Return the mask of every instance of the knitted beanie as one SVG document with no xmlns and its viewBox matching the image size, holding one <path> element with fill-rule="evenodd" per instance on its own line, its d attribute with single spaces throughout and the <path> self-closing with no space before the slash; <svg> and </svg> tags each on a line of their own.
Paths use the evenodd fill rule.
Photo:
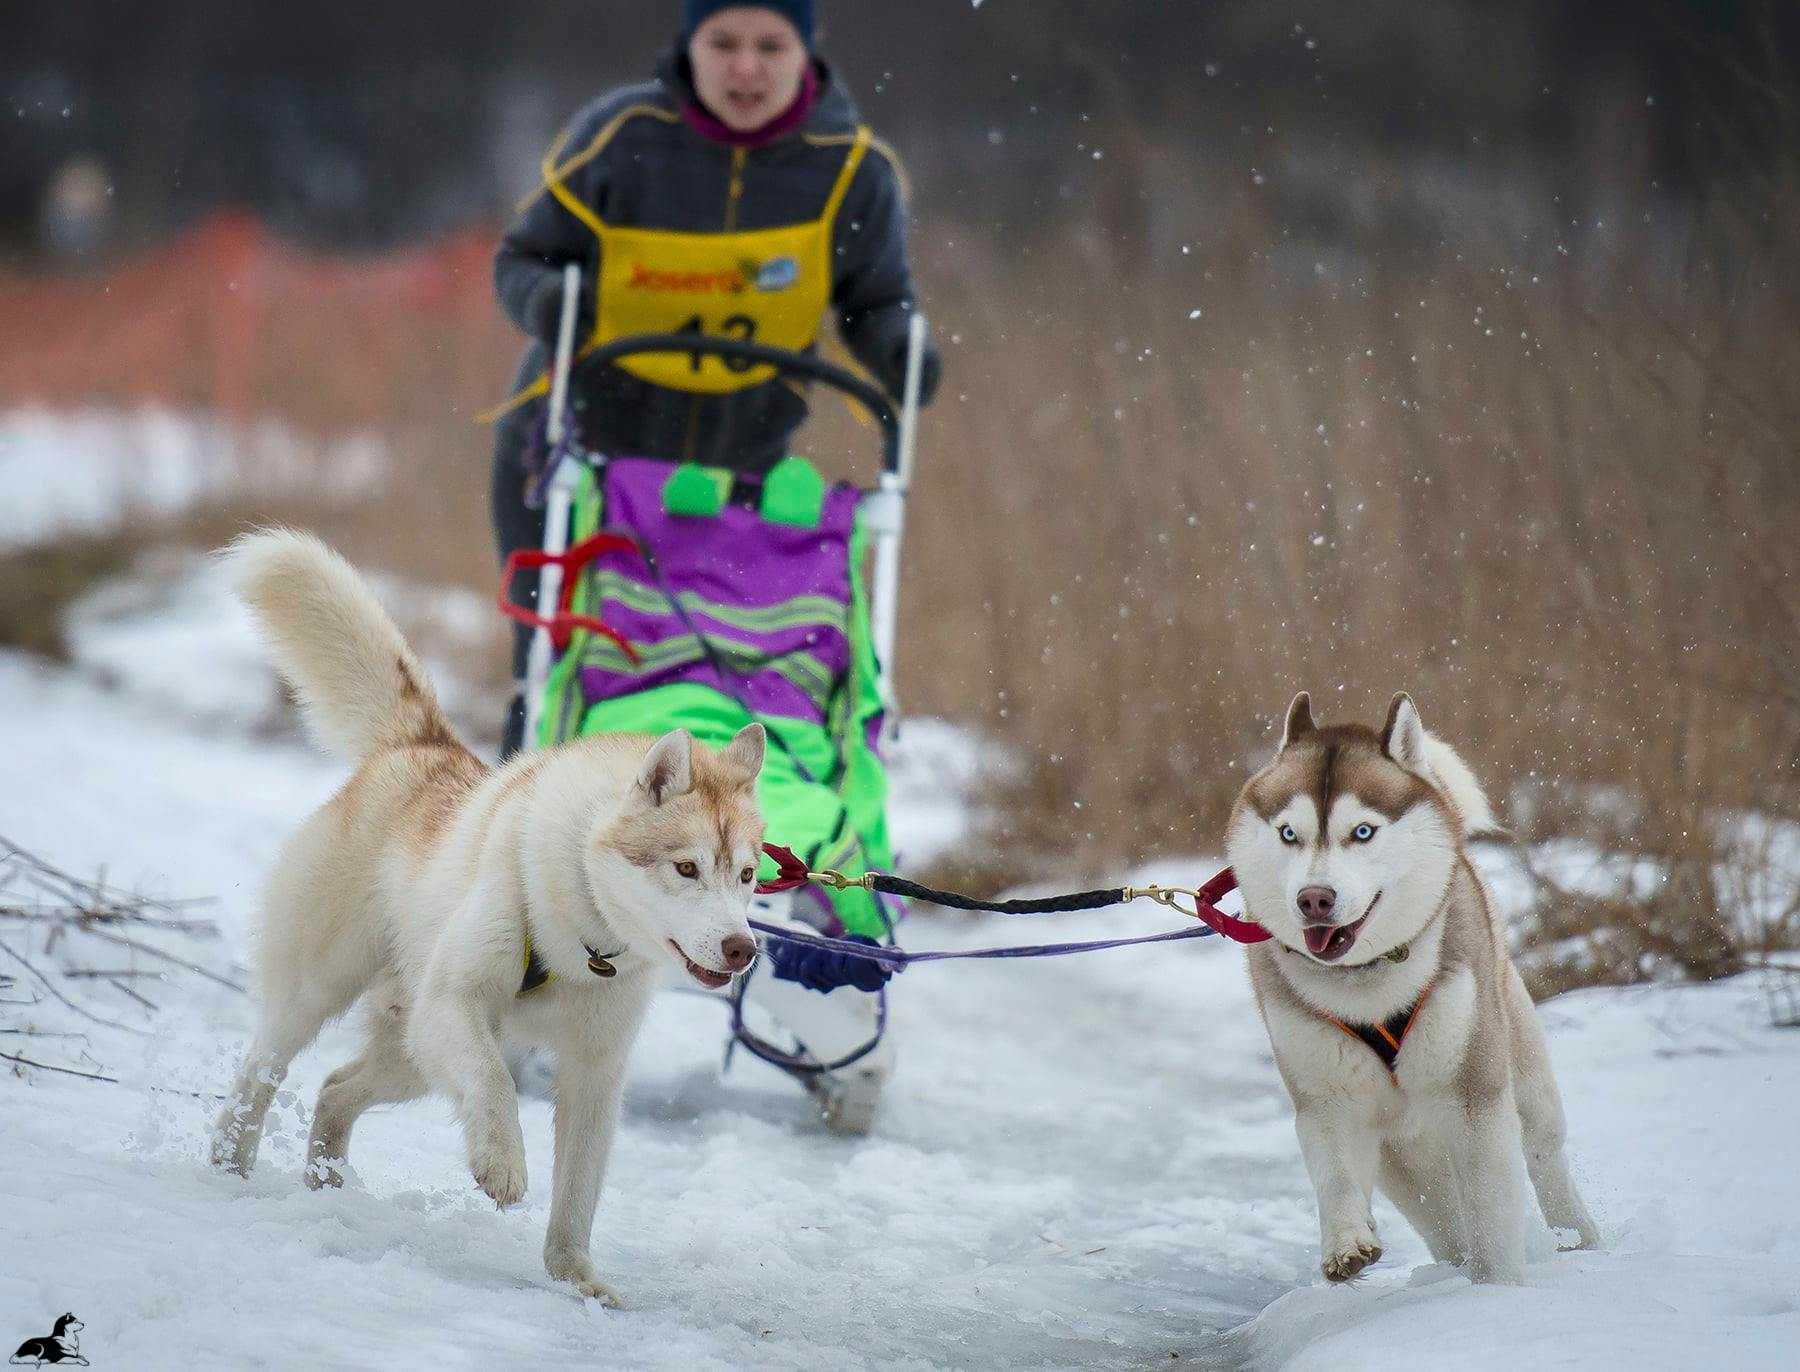
<svg viewBox="0 0 1800 1372">
<path fill-rule="evenodd" d="M 815 25 L 816 16 L 814 0 L 684 0 L 684 36 L 691 36 L 698 27 L 717 11 L 746 4 L 776 12 L 789 20 L 794 26 L 809 50 L 813 47 L 816 32 Z"/>
</svg>

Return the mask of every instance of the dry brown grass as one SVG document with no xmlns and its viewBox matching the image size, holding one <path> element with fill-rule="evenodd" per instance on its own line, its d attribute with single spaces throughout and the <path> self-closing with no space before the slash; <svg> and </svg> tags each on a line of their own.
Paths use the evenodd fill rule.
<svg viewBox="0 0 1800 1372">
<path fill-rule="evenodd" d="M 1393 689 L 1412 690 L 1431 725 L 1464 747 L 1501 798 L 1514 780 L 1553 779 L 1575 808 L 1589 783 L 1620 785 L 1664 808 L 1746 803 L 1792 811 L 1800 731 L 1796 526 L 1800 528 L 1800 314 L 1790 281 L 1758 285 L 1776 263 L 1746 262 L 1737 287 L 1700 272 L 1683 287 L 1663 287 L 1616 257 L 1537 274 L 1451 261 L 1300 287 L 1274 285 L 1254 252 L 1214 256 L 1214 270 L 1131 278 L 1100 265 L 1006 278 L 968 260 L 937 291 L 939 324 L 956 333 L 949 397 L 933 417 L 920 495 L 902 682 L 915 707 L 975 715 L 1024 753 L 1030 776 L 999 838 L 1030 851 L 1118 859 L 1214 846 L 1229 801 L 1295 689 L 1311 689 L 1328 717 L 1377 719 Z"/>
</svg>

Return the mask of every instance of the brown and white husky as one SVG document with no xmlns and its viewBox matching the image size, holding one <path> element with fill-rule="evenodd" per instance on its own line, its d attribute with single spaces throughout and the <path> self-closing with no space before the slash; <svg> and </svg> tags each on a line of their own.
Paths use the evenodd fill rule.
<svg viewBox="0 0 1800 1372">
<path fill-rule="evenodd" d="M 1549 1225 L 1576 1231 L 1584 1248 L 1599 1244 L 1598 1229 L 1574 1187 L 1564 1152 L 1565 1120 L 1540 1025 L 1466 844 L 1469 833 L 1495 827 L 1488 802 L 1470 770 L 1448 745 L 1426 733 L 1411 698 L 1397 694 L 1380 733 L 1361 725 L 1315 726 L 1305 692 L 1290 705 L 1278 755 L 1245 783 L 1228 823 L 1227 852 L 1250 916 L 1273 936 L 1249 950 L 1252 983 L 1280 1071 L 1295 1105 L 1297 1134 L 1319 1204 L 1323 1273 L 1332 1281 L 1348 1280 L 1382 1255 L 1370 1208 L 1376 1183 L 1421 1233 L 1436 1260 L 1466 1265 L 1476 1281 L 1517 1282 L 1522 1278 L 1527 1218 L 1519 1152 Z"/>
<path fill-rule="evenodd" d="M 442 1091 L 459 1109 L 474 1181 L 502 1207 L 521 1200 L 528 1180 L 515 1088 L 502 1053 L 502 1037 L 556 1050 L 555 1158 L 545 1268 L 589 1297 L 617 1302 L 590 1261 L 589 1236 L 617 1119 L 628 1051 L 665 965 L 714 990 L 750 965 L 756 950 L 747 921 L 763 827 L 754 792 L 766 745 L 761 725 L 750 725 L 716 755 L 679 729 L 662 737 L 608 736 L 523 755 L 498 770 L 486 767 L 455 737 L 414 654 L 354 570 L 314 537 L 275 530 L 242 537 L 223 556 L 318 738 L 357 764 L 351 779 L 285 845 L 266 884 L 259 953 L 262 1022 L 215 1133 L 213 1163 L 247 1175 L 253 1167 L 269 1102 L 290 1063 L 326 1023 L 361 999 L 369 1019 L 363 1054 L 327 1078 L 313 1117 L 307 1182 L 338 1186 L 353 1123 L 368 1107 Z"/>
</svg>

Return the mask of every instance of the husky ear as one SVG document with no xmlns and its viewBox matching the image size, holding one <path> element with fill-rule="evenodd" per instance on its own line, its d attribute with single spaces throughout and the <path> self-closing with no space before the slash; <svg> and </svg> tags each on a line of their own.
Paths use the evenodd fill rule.
<svg viewBox="0 0 1800 1372">
<path fill-rule="evenodd" d="M 1426 754 L 1426 734 L 1416 707 L 1408 694 L 1400 692 L 1392 698 L 1383 735 L 1383 752 L 1400 766 L 1416 773 L 1429 775 L 1430 769 Z"/>
<path fill-rule="evenodd" d="M 753 722 L 740 730 L 721 755 L 721 762 L 743 774 L 747 785 L 754 786 L 762 768 L 766 752 L 766 730 L 762 724 Z"/>
<path fill-rule="evenodd" d="M 653 745 L 641 764 L 636 785 L 642 789 L 652 806 L 659 806 L 692 788 L 692 737 L 686 729 L 675 729 L 666 734 Z"/>
<path fill-rule="evenodd" d="M 1299 738 L 1313 731 L 1315 727 L 1311 714 L 1309 693 L 1301 691 L 1293 699 L 1287 712 L 1280 750 L 1284 750 Z"/>
</svg>

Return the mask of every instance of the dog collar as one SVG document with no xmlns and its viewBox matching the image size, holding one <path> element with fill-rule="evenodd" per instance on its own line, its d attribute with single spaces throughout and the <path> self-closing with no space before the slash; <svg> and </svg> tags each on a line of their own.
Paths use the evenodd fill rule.
<svg viewBox="0 0 1800 1372">
<path fill-rule="evenodd" d="M 525 939 L 523 976 L 517 995 L 524 995 L 539 988 L 551 979 L 552 974 L 538 957 L 527 932 Z M 588 957 L 587 967 L 595 975 L 603 979 L 612 978 L 618 972 L 614 961 L 623 955 L 624 949 L 609 955 L 602 955 L 590 946 L 584 944 Z"/>
</svg>

